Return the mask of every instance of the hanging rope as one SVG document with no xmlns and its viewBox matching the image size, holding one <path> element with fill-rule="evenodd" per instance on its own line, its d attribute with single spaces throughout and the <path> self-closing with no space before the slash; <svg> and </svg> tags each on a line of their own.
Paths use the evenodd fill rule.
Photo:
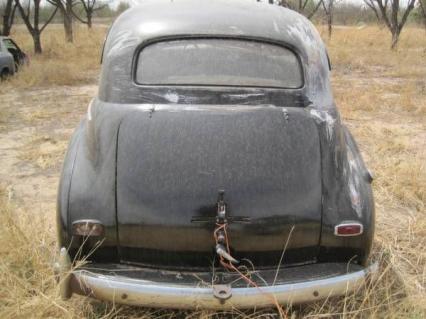
<svg viewBox="0 0 426 319">
<path fill-rule="evenodd" d="M 279 304 L 275 296 L 274 295 L 263 291 L 262 288 L 257 285 L 257 283 L 252 280 L 247 276 L 240 271 L 233 263 L 239 263 L 236 259 L 232 257 L 230 249 L 229 237 L 227 231 L 227 227 L 228 225 L 226 221 L 222 223 L 216 223 L 216 227 L 213 234 L 215 239 L 216 247 L 225 247 L 227 253 L 219 253 L 217 248 L 216 250 L 218 254 L 220 263 L 226 270 L 237 273 L 244 280 L 251 286 L 256 288 L 261 293 L 268 296 L 276 307 L 282 319 L 283 318 L 287 318 L 287 314 Z M 223 231 L 223 240 L 221 235 Z"/>
</svg>

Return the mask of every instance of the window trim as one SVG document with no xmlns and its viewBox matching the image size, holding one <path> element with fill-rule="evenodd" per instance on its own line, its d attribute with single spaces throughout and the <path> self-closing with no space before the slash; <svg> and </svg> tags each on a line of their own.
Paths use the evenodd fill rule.
<svg viewBox="0 0 426 319">
<path fill-rule="evenodd" d="M 141 43 L 136 49 L 134 53 L 131 68 L 133 84 L 141 88 L 145 87 L 150 88 L 161 87 L 186 88 L 203 89 L 211 87 L 216 88 L 241 89 L 245 88 L 250 89 L 254 88 L 268 90 L 274 90 L 297 91 L 305 89 L 306 85 L 306 70 L 303 63 L 298 49 L 292 46 L 282 42 L 264 38 L 245 36 L 208 35 L 181 35 L 175 36 L 168 36 L 150 39 Z M 211 84 L 207 85 L 185 84 L 142 84 L 137 81 L 137 68 L 141 51 L 148 46 L 158 43 L 164 42 L 184 40 L 204 40 L 202 39 L 232 40 L 249 41 L 273 45 L 279 46 L 291 51 L 297 58 L 301 70 L 302 80 L 302 86 L 295 88 L 289 88 L 268 86 L 238 85 L 225 85 L 221 84 L 215 85 Z"/>
</svg>

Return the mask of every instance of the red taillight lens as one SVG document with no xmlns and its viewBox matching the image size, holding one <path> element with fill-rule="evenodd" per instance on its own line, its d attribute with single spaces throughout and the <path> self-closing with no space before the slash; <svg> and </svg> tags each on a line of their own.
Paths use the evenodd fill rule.
<svg viewBox="0 0 426 319">
<path fill-rule="evenodd" d="M 104 227 L 100 221 L 96 220 L 80 220 L 73 222 L 72 226 L 73 234 L 73 235 L 82 236 L 99 236 L 103 235 L 104 231 Z"/>
<path fill-rule="evenodd" d="M 355 223 L 350 222 L 346 222 L 335 226 L 335 232 L 334 232 L 336 236 L 355 236 L 359 235 L 363 233 L 363 225 L 359 223 L 353 222 Z"/>
</svg>

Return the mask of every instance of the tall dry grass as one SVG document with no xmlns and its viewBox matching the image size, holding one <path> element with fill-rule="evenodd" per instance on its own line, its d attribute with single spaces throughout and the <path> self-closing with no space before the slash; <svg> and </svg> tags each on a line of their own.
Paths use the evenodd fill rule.
<svg viewBox="0 0 426 319">
<path fill-rule="evenodd" d="M 100 57 L 103 41 L 107 30 L 107 26 L 98 27 L 88 31 L 86 26 L 76 25 L 74 29 L 75 38 L 73 43 L 65 43 L 62 26 L 53 24 L 48 27 L 42 34 L 42 39 L 43 55 L 35 55 L 33 52 L 33 43 L 31 37 L 23 25 L 16 26 L 13 30 L 11 36 L 17 43 L 30 57 L 30 66 L 21 68 L 23 69 L 17 76 L 10 79 L 11 83 L 14 87 L 32 87 L 66 85 L 75 85 L 94 82 L 92 81 L 100 67 Z"/>
<path fill-rule="evenodd" d="M 406 28 L 401 37 L 401 43 L 397 52 L 389 51 L 389 36 L 386 30 L 368 26 L 361 28 L 336 28 L 332 40 L 326 40 L 334 68 L 333 75 L 334 93 L 344 121 L 355 135 L 368 165 L 375 173 L 374 187 L 377 216 L 376 236 L 372 258 L 380 263 L 380 272 L 365 288 L 349 296 L 286 309 L 288 318 L 424 318 L 426 314 L 426 217 L 425 209 L 426 191 L 426 34 L 422 29 Z M 199 310 L 182 312 L 165 310 L 154 310 L 112 305 L 80 297 L 64 302 L 58 298 L 52 267 L 56 249 L 55 244 L 54 212 L 22 209 L 10 200 L 8 190 L 0 188 L 0 318 L 39 318 L 43 317 L 68 318 L 220 318 L 226 316 L 232 318 L 266 318 L 274 310 L 218 313 Z M 91 81 L 98 68 L 100 47 L 105 29 L 96 29 L 92 35 L 79 28 L 75 46 L 64 44 L 62 29 L 47 29 L 44 38 L 45 55 L 32 59 L 31 66 L 11 80 L 7 87 L 22 90 L 29 86 L 77 85 Z M 15 38 L 29 51 L 31 47 L 30 39 L 22 33 L 16 33 Z M 32 162 L 42 170 L 38 157 L 28 154 L 23 160 Z M 44 143 L 36 138 L 32 143 Z"/>
<path fill-rule="evenodd" d="M 426 34 L 425 30 L 408 27 L 403 32 L 398 51 L 394 52 L 387 49 L 389 36 L 387 32 L 376 27 L 337 29 L 334 36 L 328 45 L 335 67 L 333 78 L 336 100 L 344 119 L 351 129 L 360 145 L 368 165 L 375 172 L 376 178 L 374 185 L 377 215 L 376 252 L 381 255 L 385 253 L 388 257 L 395 275 L 402 279 L 403 288 L 408 296 L 402 299 L 413 309 L 419 309 L 425 317 L 426 301 L 426 215 L 425 209 L 426 197 Z M 417 317 L 410 310 L 404 317 Z"/>
</svg>

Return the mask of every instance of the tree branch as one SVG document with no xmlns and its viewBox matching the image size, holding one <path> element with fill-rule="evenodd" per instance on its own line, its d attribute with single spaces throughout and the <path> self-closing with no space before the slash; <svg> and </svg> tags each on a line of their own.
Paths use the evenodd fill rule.
<svg viewBox="0 0 426 319">
<path fill-rule="evenodd" d="M 381 19 L 378 11 L 374 3 L 374 0 L 364 0 L 364 2 L 374 13 L 378 21 L 381 22 Z"/>
<path fill-rule="evenodd" d="M 56 7 L 58 7 L 61 12 L 65 12 L 66 11 L 64 3 L 60 0 L 47 0 L 47 2 Z"/>
<path fill-rule="evenodd" d="M 319 0 L 318 4 L 316 6 L 313 10 L 313 11 L 306 17 L 310 20 L 318 10 L 321 5 L 323 2 L 323 0 Z"/>
<path fill-rule="evenodd" d="M 107 5 L 109 4 L 106 4 L 99 6 L 95 8 L 93 8 L 93 11 L 98 11 L 103 9 L 109 6 Z"/>
<path fill-rule="evenodd" d="M 51 15 L 44 24 L 41 28 L 40 31 L 40 33 L 43 32 L 43 31 L 50 22 L 52 21 L 58 10 L 58 8 L 56 5 L 55 9 Z"/>
<path fill-rule="evenodd" d="M 26 14 L 29 19 L 30 17 L 31 10 L 30 1 L 28 0 L 27 13 Z"/>
<path fill-rule="evenodd" d="M 391 22 L 390 20 L 393 29 L 396 30 L 397 30 L 398 26 L 398 22 L 399 4 L 399 0 L 392 0 L 391 7 Z"/>
<path fill-rule="evenodd" d="M 398 27 L 399 31 L 401 31 L 404 25 L 405 24 L 410 13 L 414 8 L 414 7 L 416 0 L 410 0 L 410 1 L 404 13 L 400 23 L 399 22 Z"/>
<path fill-rule="evenodd" d="M 385 23 L 388 28 L 392 31 L 392 26 L 387 15 L 387 6 L 388 2 L 389 1 L 385 0 L 385 4 L 383 4 L 382 0 L 375 0 L 373 1 L 377 2 L 379 8 L 381 13 L 382 19 Z"/>
<path fill-rule="evenodd" d="M 419 4 L 423 17 L 423 21 L 425 25 L 425 29 L 426 27 L 426 9 L 424 3 L 423 5 L 423 0 L 419 0 Z"/>
<path fill-rule="evenodd" d="M 85 11 L 87 12 L 88 10 L 88 6 L 86 6 L 86 4 L 85 0 L 80 0 L 80 2 L 83 6 Z M 88 4 L 89 6 L 89 3 Z"/>
<path fill-rule="evenodd" d="M 28 30 L 32 33 L 34 32 L 34 29 L 30 22 L 29 15 L 26 14 L 25 11 L 20 2 L 20 0 L 15 0 L 15 3 L 18 8 L 18 12 L 19 11 L 22 18 Z"/>
<path fill-rule="evenodd" d="M 12 9 L 12 10 L 9 21 L 8 22 L 11 28 L 12 24 L 13 25 L 15 17 L 16 10 L 17 6 L 16 3 L 15 3 Z"/>
<path fill-rule="evenodd" d="M 325 6 L 325 1 L 322 1 L 322 6 L 324 11 L 327 16 L 328 13 L 328 9 L 326 5 Z"/>
<path fill-rule="evenodd" d="M 84 24 L 88 24 L 88 21 L 86 21 L 79 17 L 74 11 L 75 10 L 71 10 L 72 15 L 79 21 Z"/>
</svg>

